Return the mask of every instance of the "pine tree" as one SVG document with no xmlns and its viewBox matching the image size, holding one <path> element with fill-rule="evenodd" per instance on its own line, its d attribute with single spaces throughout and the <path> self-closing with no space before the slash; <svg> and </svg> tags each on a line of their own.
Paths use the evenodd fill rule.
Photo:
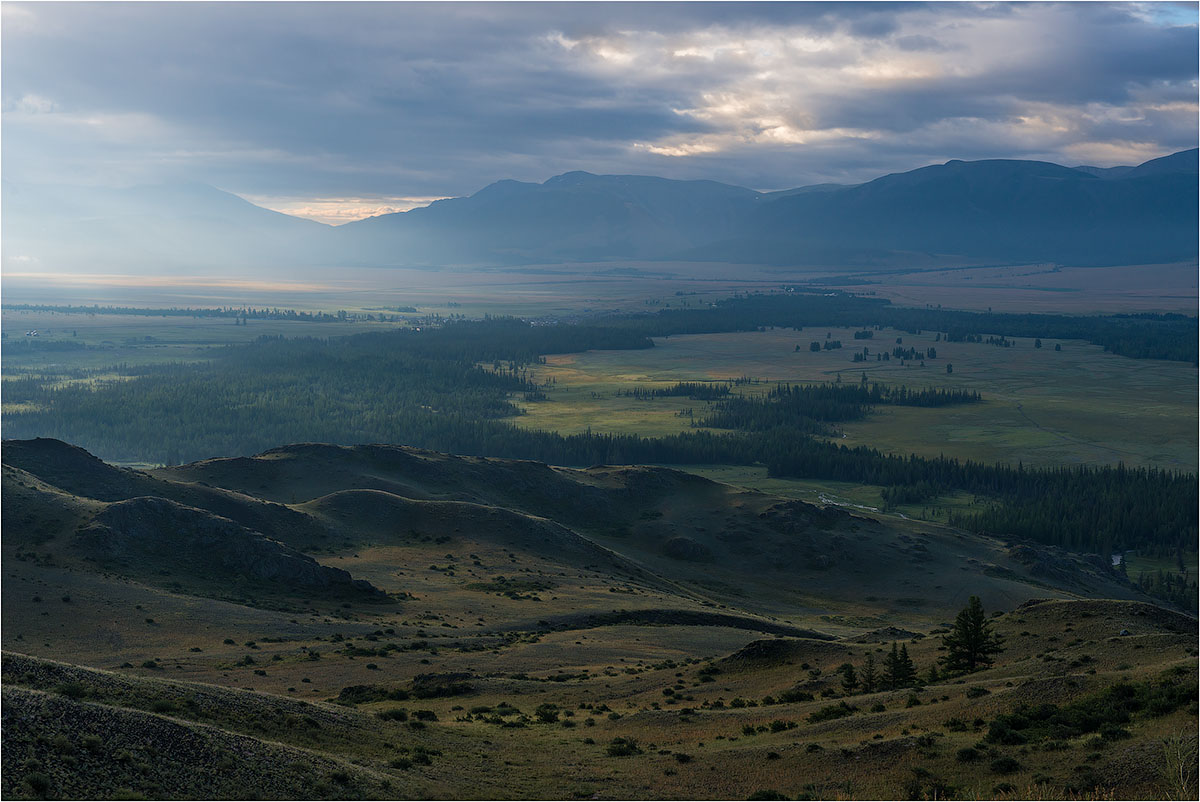
<svg viewBox="0 0 1200 802">
<path fill-rule="evenodd" d="M 994 662 L 992 656 L 1003 650 L 1003 639 L 992 631 L 992 624 L 986 617 L 979 597 L 971 596 L 967 606 L 958 614 L 951 632 L 942 638 L 947 653 L 940 659 L 947 671 L 972 672 L 990 665 Z"/>
<path fill-rule="evenodd" d="M 860 681 L 862 689 L 864 693 L 873 693 L 876 689 L 879 679 L 876 669 L 875 660 L 872 653 L 868 652 L 860 673 Z"/>
<path fill-rule="evenodd" d="M 901 645 L 899 659 L 900 677 L 901 683 L 900 687 L 907 687 L 913 685 L 917 678 L 917 672 L 914 664 L 908 654 L 906 645 Z"/>
<path fill-rule="evenodd" d="M 896 686 L 895 678 L 897 665 L 899 660 L 898 645 L 893 641 L 890 654 L 885 655 L 883 662 L 883 674 L 882 681 L 888 690 L 894 690 Z"/>
<path fill-rule="evenodd" d="M 848 662 L 841 665 L 837 670 L 842 674 L 842 678 L 841 682 L 843 690 L 848 694 L 853 694 L 859 686 L 860 682 L 854 667 L 851 663 Z"/>
</svg>

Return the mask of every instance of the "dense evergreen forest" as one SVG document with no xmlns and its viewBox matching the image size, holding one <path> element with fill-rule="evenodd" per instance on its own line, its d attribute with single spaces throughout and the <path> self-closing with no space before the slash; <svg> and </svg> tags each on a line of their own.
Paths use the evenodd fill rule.
<svg viewBox="0 0 1200 802">
<path fill-rule="evenodd" d="M 701 431 L 660 438 L 593 432 L 571 436 L 520 429 L 507 420 L 521 411 L 508 401 L 511 394 L 540 392 L 526 372 L 543 354 L 654 347 L 649 337 L 695 330 L 737 330 L 756 320 L 775 325 L 877 325 L 882 316 L 914 314 L 914 329 L 948 313 L 901 310 L 848 296 L 786 295 L 736 299 L 708 310 L 668 310 L 657 315 L 608 318 L 586 325 L 535 326 L 509 318 L 463 321 L 420 331 L 405 329 L 334 339 L 263 338 L 253 344 L 216 349 L 206 363 L 125 368 L 121 380 L 53 385 L 34 375 L 6 382 L 5 437 L 51 436 L 78 444 L 110 460 L 176 463 L 209 457 L 252 454 L 292 441 L 401 443 L 457 453 L 534 459 L 562 465 L 626 463 L 766 465 L 773 475 L 856 482 L 884 486 L 894 503 L 921 502 L 951 491 L 968 492 L 990 503 L 952 518 L 954 525 L 1086 551 L 1138 548 L 1155 555 L 1193 548 L 1197 531 L 1196 477 L 1157 470 L 1116 468 L 1041 470 L 938 459 L 886 455 L 868 447 L 849 449 L 813 436 L 817 425 L 864 415 L 873 405 L 972 403 L 980 399 L 975 393 L 859 385 L 779 386 L 760 399 L 732 396 L 725 385 L 681 384 L 669 394 L 717 398 L 706 426 L 732 429 L 727 435 Z M 1181 345 L 1187 332 L 1195 349 L 1195 320 L 1175 318 L 1088 319 L 977 315 L 980 328 L 1011 318 L 1012 328 L 981 328 L 1021 336 L 1027 331 L 1049 337 L 1108 332 L 1106 326 L 1129 327 L 1129 342 L 1141 342 L 1160 356 Z"/>
<path fill-rule="evenodd" d="M 863 447 L 851 448 L 809 439 L 788 438 L 778 429 L 771 440 L 777 444 L 763 459 L 772 475 L 802 478 L 821 478 L 886 486 L 889 495 L 903 503 L 921 502 L 955 489 L 995 501 L 980 511 L 952 514 L 950 524 L 1000 535 L 1008 534 L 1075 550 L 1111 554 L 1114 549 L 1141 548 L 1158 555 L 1171 555 L 1194 544 L 1197 530 L 1197 486 L 1195 476 L 1155 469 L 1123 467 L 1027 469 L 1022 466 L 991 465 L 949 458 L 899 457 Z"/>
<path fill-rule="evenodd" d="M 929 388 L 913 391 L 904 386 L 891 388 L 876 383 L 853 385 L 828 384 L 800 385 L 779 384 L 764 397 L 734 396 L 716 403 L 710 413 L 696 422 L 697 426 L 759 432 L 781 427 L 790 427 L 817 434 L 828 434 L 832 432 L 827 423 L 864 419 L 877 405 L 918 406 L 930 407 L 966 403 L 976 403 L 982 400 L 980 394 L 972 391 Z"/>
<path fill-rule="evenodd" d="M 755 330 L 766 326 L 783 327 L 834 326 L 890 327 L 910 332 L 929 331 L 944 332 L 949 341 L 962 341 L 983 333 L 1007 337 L 1016 337 L 1085 340 L 1102 346 L 1109 352 L 1128 357 L 1162 359 L 1198 363 L 1197 319 L 1176 314 L 1149 314 L 1077 317 L 1062 315 L 990 313 L 892 306 L 888 300 L 843 294 L 792 292 L 784 294 L 740 296 L 703 309 L 665 309 L 652 316 L 632 316 L 610 323 L 638 330 L 649 336 L 661 336 Z"/>
</svg>

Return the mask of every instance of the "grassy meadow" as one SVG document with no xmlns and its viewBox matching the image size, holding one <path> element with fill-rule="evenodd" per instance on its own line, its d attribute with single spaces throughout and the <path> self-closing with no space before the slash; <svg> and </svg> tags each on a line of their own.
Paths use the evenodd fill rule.
<svg viewBox="0 0 1200 802">
<path fill-rule="evenodd" d="M 691 407 L 699 414 L 705 402 L 676 398 L 641 400 L 615 395 L 634 386 L 660 387 L 683 381 L 718 381 L 745 376 L 759 381 L 736 389 L 745 393 L 765 392 L 773 382 L 854 382 L 867 381 L 913 388 L 942 387 L 980 391 L 983 404 L 937 408 L 885 407 L 864 421 L 842 424 L 840 443 L 875 447 L 888 452 L 1040 466 L 1116 464 L 1149 465 L 1195 472 L 1197 468 L 1196 369 L 1183 363 L 1129 359 L 1105 353 L 1101 347 L 1077 341 L 1045 341 L 1039 350 L 1031 339 L 1015 338 L 1010 348 L 982 343 L 936 342 L 934 333 L 915 335 L 893 330 L 876 331 L 872 340 L 854 340 L 854 329 L 812 329 L 659 337 L 654 349 L 638 351 L 597 351 L 548 357 L 535 374 L 548 385 L 546 402 L 525 403 L 519 425 L 567 433 L 618 430 L 650 435 L 686 431 L 691 421 L 679 411 Z M 937 348 L 937 359 L 921 364 L 875 361 L 875 353 L 892 351 L 899 337 L 904 348 Z M 827 339 L 841 340 L 843 348 L 810 353 L 808 343 Z M 867 362 L 853 363 L 853 352 L 865 346 L 871 351 Z"/>
</svg>

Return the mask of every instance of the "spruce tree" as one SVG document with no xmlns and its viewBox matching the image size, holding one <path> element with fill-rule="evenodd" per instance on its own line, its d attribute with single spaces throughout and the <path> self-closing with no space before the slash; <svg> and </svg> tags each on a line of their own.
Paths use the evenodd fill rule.
<svg viewBox="0 0 1200 802">
<path fill-rule="evenodd" d="M 906 644 L 900 646 L 899 664 L 901 685 L 898 687 L 907 687 L 913 685 L 917 678 L 917 672 L 914 664 L 908 655 Z"/>
<path fill-rule="evenodd" d="M 946 670 L 954 672 L 972 672 L 991 665 L 994 661 L 992 656 L 1003 650 L 1003 639 L 992 630 L 992 623 L 987 619 L 979 597 L 971 596 L 967 605 L 957 616 L 951 632 L 942 638 L 947 653 L 940 659 Z"/>
<path fill-rule="evenodd" d="M 872 693 L 876 690 L 879 679 L 877 672 L 874 658 L 872 653 L 868 652 L 860 673 L 860 680 L 862 689 L 864 693 Z"/>
<path fill-rule="evenodd" d="M 893 642 L 891 646 L 891 652 L 885 656 L 883 665 L 884 677 L 888 690 L 895 690 L 898 686 L 897 680 L 899 673 L 899 655 L 897 642 Z"/>
<path fill-rule="evenodd" d="M 853 694 L 859 686 L 860 682 L 854 667 L 851 663 L 848 662 L 841 665 L 837 670 L 842 674 L 842 678 L 841 682 L 843 690 L 848 694 Z"/>
<path fill-rule="evenodd" d="M 889 690 L 911 686 L 916 677 L 916 672 L 914 664 L 908 655 L 906 645 L 898 647 L 897 643 L 893 642 L 891 651 L 884 660 L 884 678 Z"/>
</svg>

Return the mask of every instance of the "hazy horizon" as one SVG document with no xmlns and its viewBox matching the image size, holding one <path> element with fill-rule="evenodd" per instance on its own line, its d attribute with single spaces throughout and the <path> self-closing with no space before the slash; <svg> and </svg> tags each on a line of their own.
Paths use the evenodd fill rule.
<svg viewBox="0 0 1200 802">
<path fill-rule="evenodd" d="M 1196 145 L 1196 6 L 1152 3 L 1058 4 L 646 4 L 4 3 L 3 152 L 6 178 L 17 183 L 123 186 L 182 181 L 206 183 L 273 210 L 332 223 L 414 208 L 439 198 L 466 196 L 501 178 L 537 182 L 571 170 L 711 180 L 767 191 L 828 182 L 853 183 L 952 159 L 1025 159 L 1104 167 L 1135 164 Z"/>
</svg>

